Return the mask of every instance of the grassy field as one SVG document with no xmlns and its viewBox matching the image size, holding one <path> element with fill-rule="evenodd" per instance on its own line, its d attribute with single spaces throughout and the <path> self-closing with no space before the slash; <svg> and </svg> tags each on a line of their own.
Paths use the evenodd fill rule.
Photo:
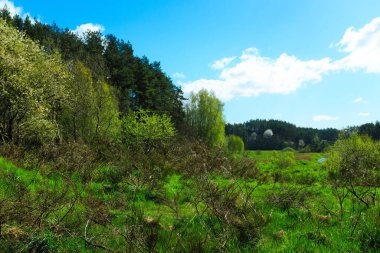
<svg viewBox="0 0 380 253">
<path fill-rule="evenodd" d="M 272 161 L 280 153 L 272 151 L 251 151 L 242 155 L 255 163 L 248 163 L 253 175 L 240 176 L 229 173 L 212 172 L 191 176 L 174 171 L 160 175 L 155 182 L 148 178 L 157 175 L 153 173 L 147 178 L 137 170 L 125 174 L 120 168 L 104 165 L 95 169 L 90 180 L 84 180 L 80 173 L 65 174 L 31 167 L 20 168 L 0 157 L 0 222 L 1 227 L 0 252 L 22 251 L 47 252 L 121 251 L 140 252 L 238 252 L 378 252 L 380 236 L 379 225 L 379 203 L 367 208 L 352 197 L 347 197 L 340 208 L 336 190 L 328 182 L 328 172 L 318 160 L 325 155 L 317 153 L 295 153 L 288 166 L 280 166 Z"/>
</svg>

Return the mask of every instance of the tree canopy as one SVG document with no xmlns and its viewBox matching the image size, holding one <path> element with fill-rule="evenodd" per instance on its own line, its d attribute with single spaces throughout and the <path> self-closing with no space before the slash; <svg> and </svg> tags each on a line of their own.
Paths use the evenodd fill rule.
<svg viewBox="0 0 380 253">
<path fill-rule="evenodd" d="M 55 23 L 51 25 L 42 23 L 36 20 L 32 23 L 30 18 L 22 19 L 16 15 L 12 17 L 7 10 L 1 10 L 0 16 L 7 24 L 26 34 L 31 39 L 39 44 L 42 48 L 44 52 L 50 55 L 54 52 L 59 52 L 63 60 L 70 65 L 79 61 L 89 70 L 95 84 L 99 81 L 104 81 L 114 89 L 118 102 L 119 110 L 121 114 L 126 114 L 131 111 L 136 111 L 142 109 L 153 111 L 160 114 L 166 114 L 170 115 L 177 126 L 181 125 L 184 115 L 182 101 L 184 100 L 182 91 L 179 87 L 175 86 L 172 81 L 162 70 L 159 62 L 155 61 L 151 62 L 147 57 L 138 57 L 134 55 L 133 47 L 130 42 L 126 42 L 117 38 L 113 35 L 104 35 L 99 32 L 94 32 L 88 31 L 83 37 L 79 37 L 68 29 L 59 28 Z"/>
<path fill-rule="evenodd" d="M 293 124 L 284 121 L 276 120 L 251 120 L 244 123 L 232 124 L 226 124 L 226 135 L 234 134 L 242 138 L 247 149 L 254 150 L 280 150 L 287 147 L 302 149 L 306 147 L 312 150 L 315 146 L 315 151 L 320 151 L 320 148 L 327 144 L 333 144 L 337 139 L 339 134 L 339 130 L 330 128 L 326 129 L 318 129 L 297 127 Z M 313 146 L 313 140 L 316 136 L 317 135 L 319 140 L 322 144 L 318 143 Z M 269 129 L 271 130 L 273 135 L 269 134 Z M 270 135 L 265 135 L 266 132 Z M 266 138 L 265 136 L 270 137 L 271 138 Z"/>
<path fill-rule="evenodd" d="M 6 24 L 1 18 L 0 21 L 0 39 L 1 43 L 0 52 L 0 81 L 1 87 L 0 98 L 1 102 L 0 107 L 0 137 L 5 141 L 16 142 L 20 143 L 31 142 L 52 141 L 61 137 L 60 129 L 57 118 L 59 117 L 63 105 L 69 97 L 70 93 L 67 87 L 72 78 L 66 66 L 61 60 L 59 54 L 55 53 L 47 54 L 42 51 L 37 44 Z"/>
<path fill-rule="evenodd" d="M 243 153 L 244 151 L 244 143 L 242 139 L 238 136 L 234 135 L 230 135 L 226 137 L 226 141 L 227 147 L 228 152 L 233 153 Z"/>
<path fill-rule="evenodd" d="M 192 93 L 190 96 L 190 102 L 185 106 L 186 117 L 185 119 L 188 126 L 194 131 L 195 135 L 213 147 L 218 146 L 224 145 L 225 141 L 225 121 L 223 115 L 223 104 L 216 98 L 214 94 L 209 92 L 205 90 L 201 90 L 196 94 Z"/>
</svg>

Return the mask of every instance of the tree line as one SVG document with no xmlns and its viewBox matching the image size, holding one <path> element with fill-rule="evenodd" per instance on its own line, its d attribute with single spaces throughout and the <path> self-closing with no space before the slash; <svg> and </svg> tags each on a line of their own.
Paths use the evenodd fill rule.
<svg viewBox="0 0 380 253">
<path fill-rule="evenodd" d="M 327 146 L 335 142 L 338 138 L 339 130 L 331 128 L 323 129 L 316 129 L 312 128 L 298 127 L 293 124 L 284 121 L 276 120 L 262 120 L 258 119 L 256 120 L 251 120 L 245 123 L 231 124 L 226 124 L 226 133 L 227 135 L 231 134 L 236 135 L 242 138 L 247 149 L 252 150 L 280 150 L 287 147 L 307 151 L 314 151 L 318 152 L 323 150 Z M 264 134 L 269 128 L 274 135 L 268 135 Z"/>
<path fill-rule="evenodd" d="M 189 101 L 184 105 L 183 93 L 162 70 L 159 61 L 150 62 L 148 58 L 135 56 L 130 42 L 126 42 L 113 35 L 104 35 L 99 32 L 87 32 L 81 37 L 66 28 L 62 29 L 55 24 L 45 24 L 27 17 L 23 19 L 17 15 L 13 16 L 5 9 L 0 12 L 1 21 L 0 80 L 3 88 L 0 94 L 0 136 L 2 142 L 30 145 L 67 140 L 81 140 L 88 141 L 96 139 L 130 142 L 124 135 L 134 135 L 125 128 L 131 127 L 126 120 L 146 125 L 139 128 L 144 129 L 148 126 L 154 126 L 153 122 L 161 122 L 162 133 L 173 133 L 171 123 L 179 131 L 202 140 L 212 147 L 229 146 L 241 150 L 241 144 L 235 137 L 240 137 L 243 141 L 246 149 L 266 150 L 281 149 L 288 147 L 304 151 L 321 151 L 338 139 L 339 130 L 331 128 L 325 129 L 302 128 L 280 120 L 253 120 L 240 124 L 226 124 L 223 114 L 223 105 L 211 92 L 203 91 L 191 95 Z M 380 122 L 350 128 L 350 130 L 369 136 L 376 140 L 380 139 Z M 269 128 L 273 134 L 267 136 L 263 133 Z M 135 136 L 146 136 L 146 131 Z M 235 135 L 226 139 L 225 136 Z"/>
<path fill-rule="evenodd" d="M 173 84 L 172 80 L 163 71 L 158 61 L 150 62 L 146 56 L 140 57 L 135 56 L 131 43 L 122 40 L 111 34 L 104 36 L 101 32 L 87 31 L 82 38 L 67 28 L 63 29 L 59 27 L 54 23 L 51 25 L 42 23 L 37 20 L 32 21 L 28 16 L 24 19 L 17 15 L 11 16 L 8 10 L 5 9 L 0 12 L 0 16 L 9 25 L 13 26 L 19 31 L 24 33 L 31 39 L 39 44 L 45 53 L 52 54 L 58 51 L 63 61 L 69 62 L 72 68 L 81 68 L 85 67 L 89 69 L 90 76 L 95 82 L 102 81 L 106 82 L 115 89 L 115 95 L 118 100 L 120 112 L 124 114 L 141 109 L 145 109 L 163 114 L 170 114 L 177 125 L 183 117 L 182 100 L 183 98 L 181 89 Z M 76 65 L 83 65 L 79 67 Z"/>
<path fill-rule="evenodd" d="M 244 123 L 230 124 L 226 124 L 226 135 L 236 135 L 242 138 L 245 144 L 246 149 L 255 150 L 280 150 L 289 147 L 304 151 L 313 151 L 318 152 L 322 151 L 337 140 L 339 136 L 340 130 L 332 128 L 321 129 L 298 127 L 293 124 L 284 121 L 276 120 L 251 120 Z M 352 133 L 355 132 L 361 135 L 367 135 L 373 139 L 378 141 L 380 138 L 380 122 L 369 123 L 359 126 L 347 127 L 344 131 Z M 273 133 L 273 136 L 265 136 L 264 133 L 267 129 L 271 129 Z"/>
<path fill-rule="evenodd" d="M 59 28 L 56 24 L 50 25 L 42 23 L 36 20 L 32 22 L 29 17 L 23 19 L 17 15 L 11 16 L 8 10 L 4 9 L 0 13 L 1 46 L 0 51 L 0 81 L 2 88 L 0 95 L 0 136 L 3 143 L 12 143 L 26 145 L 33 145 L 48 142 L 60 142 L 64 139 L 71 140 L 81 139 L 86 141 L 98 139 L 120 140 L 123 117 L 131 113 L 143 110 L 147 115 L 168 115 L 175 126 L 179 127 L 183 124 L 184 116 L 182 92 L 162 70 L 159 62 L 150 62 L 147 57 L 138 57 L 134 55 L 132 45 L 111 35 L 104 35 L 99 32 L 88 31 L 81 37 L 69 30 Z"/>
</svg>

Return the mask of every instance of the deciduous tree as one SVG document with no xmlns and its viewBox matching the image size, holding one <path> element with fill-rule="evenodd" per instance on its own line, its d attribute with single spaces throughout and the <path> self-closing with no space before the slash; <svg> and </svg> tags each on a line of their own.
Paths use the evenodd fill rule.
<svg viewBox="0 0 380 253">
<path fill-rule="evenodd" d="M 191 93 L 190 100 L 185 109 L 186 115 L 186 121 L 188 125 L 194 130 L 196 136 L 201 139 L 207 143 L 212 147 L 221 146 L 225 143 L 225 120 L 223 116 L 223 104 L 220 100 L 216 98 L 214 94 L 209 92 L 205 90 L 201 90 L 198 94 Z"/>
<path fill-rule="evenodd" d="M 1 18 L 0 20 L 0 120 L 0 136 L 3 141 L 18 142 L 33 144 L 56 140 L 60 138 L 61 134 L 57 119 L 61 111 L 62 106 L 69 96 L 67 85 L 71 77 L 66 65 L 60 59 L 60 55 L 56 53 L 47 54 L 41 50 L 37 44 L 6 24 Z"/>
</svg>

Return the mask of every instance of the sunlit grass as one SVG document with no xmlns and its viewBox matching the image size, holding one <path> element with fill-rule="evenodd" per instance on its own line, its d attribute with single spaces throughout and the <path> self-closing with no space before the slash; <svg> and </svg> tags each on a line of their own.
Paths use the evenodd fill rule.
<svg viewBox="0 0 380 253">
<path fill-rule="evenodd" d="M 209 174 L 210 181 L 223 188 L 233 187 L 242 189 L 241 194 L 246 194 L 249 189 L 256 188 L 250 196 L 256 208 L 266 214 L 269 222 L 262 230 L 255 246 L 249 245 L 244 246 L 233 240 L 226 245 L 227 250 L 237 249 L 242 252 L 361 252 L 361 245 L 354 235 L 361 227 L 353 231 L 354 218 L 348 211 L 352 206 L 352 199 L 347 199 L 344 204 L 345 213 L 341 219 L 336 198 L 327 180 L 328 173 L 318 159 L 325 155 L 316 153 L 296 154 L 293 166 L 281 169 L 271 162 L 272 151 L 254 152 L 246 153 L 251 159 L 255 159 L 262 175 L 266 175 L 267 181 Z M 86 183 L 79 181 L 78 175 L 74 173 L 71 178 L 76 184 L 76 189 L 80 191 L 81 198 L 85 199 L 91 197 L 105 203 L 124 203 L 125 208 L 119 208 L 117 204 L 109 205 L 112 225 L 122 230 L 129 218 L 133 218 L 136 213 L 142 213 L 142 219 L 153 219 L 158 221 L 161 226 L 157 236 L 163 240 L 157 243 L 157 249 L 163 252 L 171 245 L 176 245 L 179 233 L 195 243 L 205 238 L 210 231 L 205 225 L 211 216 L 206 211 L 202 219 L 198 218 L 193 202 L 196 191 L 193 178 L 186 178 L 177 173 L 171 173 L 160 182 L 160 190 L 151 191 L 147 188 L 142 187 L 138 189 L 127 183 L 116 179 L 109 168 L 104 167 L 99 169 L 95 178 Z M 44 189 L 58 193 L 64 191 L 66 186 L 63 178 L 56 174 L 43 175 L 36 170 L 28 170 L 20 168 L 0 157 L 0 197 L 5 197 L 12 194 L 16 186 L 7 187 L 9 177 L 15 177 L 16 183 L 25 185 L 30 195 L 34 196 Z M 68 205 L 50 214 L 47 219 L 52 225 L 71 208 L 73 215 L 64 220 L 68 226 L 75 226 L 82 224 L 77 229 L 84 232 L 87 208 L 79 202 L 72 206 Z M 56 237 L 48 230 L 44 232 L 44 237 L 49 239 L 50 248 L 59 251 L 84 251 L 83 241 L 74 236 Z M 284 191 L 295 192 L 299 189 L 307 192 L 307 197 L 300 202 L 289 206 L 273 202 L 274 196 L 284 194 Z M 125 247 L 124 242 L 116 237 L 108 240 L 108 246 Z M 102 234 L 105 228 L 93 225 L 91 233 Z M 211 251 L 217 245 L 216 241 L 214 245 L 209 244 L 206 248 Z M 205 211 L 205 205 L 200 203 L 198 208 Z M 121 181 L 115 185 L 111 184 L 110 180 Z M 369 215 L 377 209 L 369 209 Z M 190 245 L 188 240 L 184 245 Z M 368 217 L 363 215 L 361 219 Z"/>
</svg>

